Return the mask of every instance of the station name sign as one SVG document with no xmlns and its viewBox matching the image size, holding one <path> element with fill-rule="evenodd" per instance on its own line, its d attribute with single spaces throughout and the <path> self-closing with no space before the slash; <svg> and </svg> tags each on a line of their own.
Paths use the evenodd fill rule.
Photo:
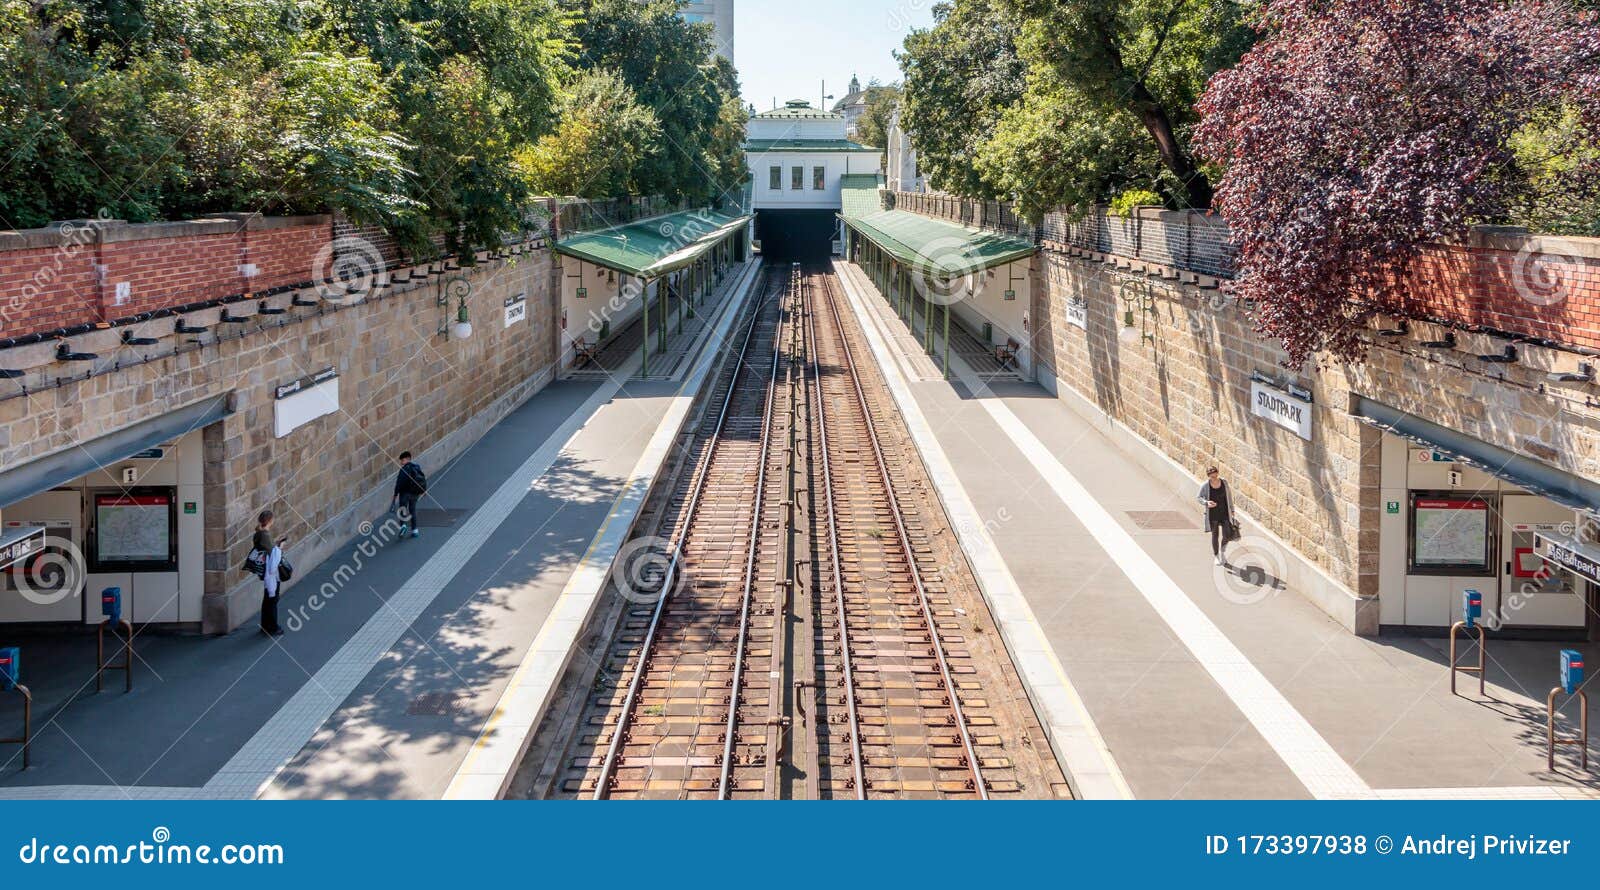
<svg viewBox="0 0 1600 890">
<path fill-rule="evenodd" d="M 1311 439 L 1312 421 L 1312 408 L 1311 393 L 1304 388 L 1293 386 L 1281 387 L 1271 382 L 1257 378 L 1251 378 L 1251 413 L 1277 425 L 1294 432 L 1301 438 L 1307 440 Z"/>
<path fill-rule="evenodd" d="M 506 298 L 503 303 L 504 313 L 504 322 L 503 326 L 508 328 L 514 324 L 523 321 L 527 318 L 527 302 L 525 293 L 520 293 L 512 297 Z"/>
<path fill-rule="evenodd" d="M 330 367 L 317 373 L 305 376 L 286 384 L 275 387 L 275 398 L 280 400 L 301 392 L 306 389 L 321 384 L 338 376 L 336 368 Z"/>
<path fill-rule="evenodd" d="M 42 525 L 34 527 L 12 528 L 0 531 L 0 569 L 5 568 L 43 549 L 45 529 Z"/>
<path fill-rule="evenodd" d="M 1535 533 L 1535 555 L 1550 564 L 1573 573 L 1591 582 L 1600 583 L 1600 555 L 1594 548 L 1570 538 L 1540 531 Z"/>
<path fill-rule="evenodd" d="M 1088 313 L 1087 301 L 1080 298 L 1075 298 L 1068 301 L 1065 308 L 1067 322 L 1082 329 L 1087 329 Z"/>
</svg>

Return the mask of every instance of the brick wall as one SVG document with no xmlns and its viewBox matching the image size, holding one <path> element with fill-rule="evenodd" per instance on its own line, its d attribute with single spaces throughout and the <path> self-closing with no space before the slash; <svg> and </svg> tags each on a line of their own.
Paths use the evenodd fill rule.
<svg viewBox="0 0 1600 890">
<path fill-rule="evenodd" d="M 331 241 L 331 220 L 325 216 L 274 218 L 240 213 L 217 219 L 131 225 L 114 220 L 65 223 L 44 229 L 0 233 L 0 339 L 64 328 L 122 320 L 155 310 L 312 281 L 316 256 Z M 247 263 L 258 267 L 253 279 L 243 275 Z"/>
<path fill-rule="evenodd" d="M 1529 236 L 1516 230 L 1479 229 L 1467 245 L 1431 246 L 1425 251 L 1393 302 L 1399 314 L 1438 319 L 1524 335 L 1590 350 L 1600 349 L 1600 239 Z"/>
</svg>

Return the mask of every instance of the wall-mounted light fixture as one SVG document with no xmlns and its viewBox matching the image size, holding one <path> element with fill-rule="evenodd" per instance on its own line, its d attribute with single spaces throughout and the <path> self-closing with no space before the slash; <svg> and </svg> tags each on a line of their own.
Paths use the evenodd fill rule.
<svg viewBox="0 0 1600 890">
<path fill-rule="evenodd" d="M 471 337 L 473 329 L 470 321 L 467 300 L 471 293 L 472 288 L 470 280 L 463 275 L 450 280 L 446 285 L 447 299 L 453 298 L 456 304 L 455 319 L 448 328 L 450 338 L 461 342 Z"/>
<path fill-rule="evenodd" d="M 1122 282 L 1118 290 L 1118 298 L 1123 307 L 1123 323 L 1118 332 L 1119 341 L 1128 345 L 1148 341 L 1154 343 L 1156 338 L 1152 330 L 1152 319 L 1156 314 L 1155 296 L 1150 281 L 1142 278 L 1131 278 Z"/>
</svg>

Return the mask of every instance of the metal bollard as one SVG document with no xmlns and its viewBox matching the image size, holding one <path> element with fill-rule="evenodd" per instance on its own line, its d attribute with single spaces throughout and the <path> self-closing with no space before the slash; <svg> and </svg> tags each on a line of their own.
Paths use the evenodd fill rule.
<svg viewBox="0 0 1600 890">
<path fill-rule="evenodd" d="M 1551 689 L 1547 697 L 1547 766 L 1550 771 L 1555 771 L 1555 750 L 1558 745 L 1579 745 L 1581 768 L 1588 771 L 1588 707 L 1586 694 L 1581 688 L 1583 681 L 1583 663 L 1581 653 L 1568 649 L 1560 652 L 1560 669 L 1561 685 Z M 1555 697 L 1562 692 L 1577 698 L 1580 707 L 1579 726 L 1579 735 L 1575 737 L 1558 737 L 1556 733 L 1557 706 Z"/>
<path fill-rule="evenodd" d="M 1476 673 L 1479 679 L 1480 695 L 1486 697 L 1485 682 L 1486 650 L 1486 633 L 1483 627 L 1476 622 L 1481 615 L 1482 599 L 1480 591 L 1469 589 L 1463 593 L 1463 620 L 1453 623 L 1450 629 L 1449 648 L 1450 688 L 1453 695 L 1457 694 L 1457 674 L 1461 672 Z M 1458 663 L 1458 633 L 1463 629 L 1477 631 L 1478 657 L 1476 666 L 1463 666 Z"/>
</svg>

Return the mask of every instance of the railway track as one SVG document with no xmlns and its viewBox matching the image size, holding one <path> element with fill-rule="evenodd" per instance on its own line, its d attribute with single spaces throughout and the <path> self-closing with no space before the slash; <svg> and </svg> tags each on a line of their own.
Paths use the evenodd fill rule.
<svg viewBox="0 0 1600 890">
<path fill-rule="evenodd" d="M 768 270 L 761 294 L 732 350 L 737 354 L 717 378 L 656 513 L 655 534 L 631 541 L 613 577 L 626 602 L 566 742 L 545 746 L 561 761 L 550 770 L 552 795 L 600 798 L 857 798 L 1065 796 L 1065 785 L 997 638 L 966 567 L 873 367 L 856 363 L 854 321 L 843 310 L 830 269 L 797 265 Z"/>
</svg>

